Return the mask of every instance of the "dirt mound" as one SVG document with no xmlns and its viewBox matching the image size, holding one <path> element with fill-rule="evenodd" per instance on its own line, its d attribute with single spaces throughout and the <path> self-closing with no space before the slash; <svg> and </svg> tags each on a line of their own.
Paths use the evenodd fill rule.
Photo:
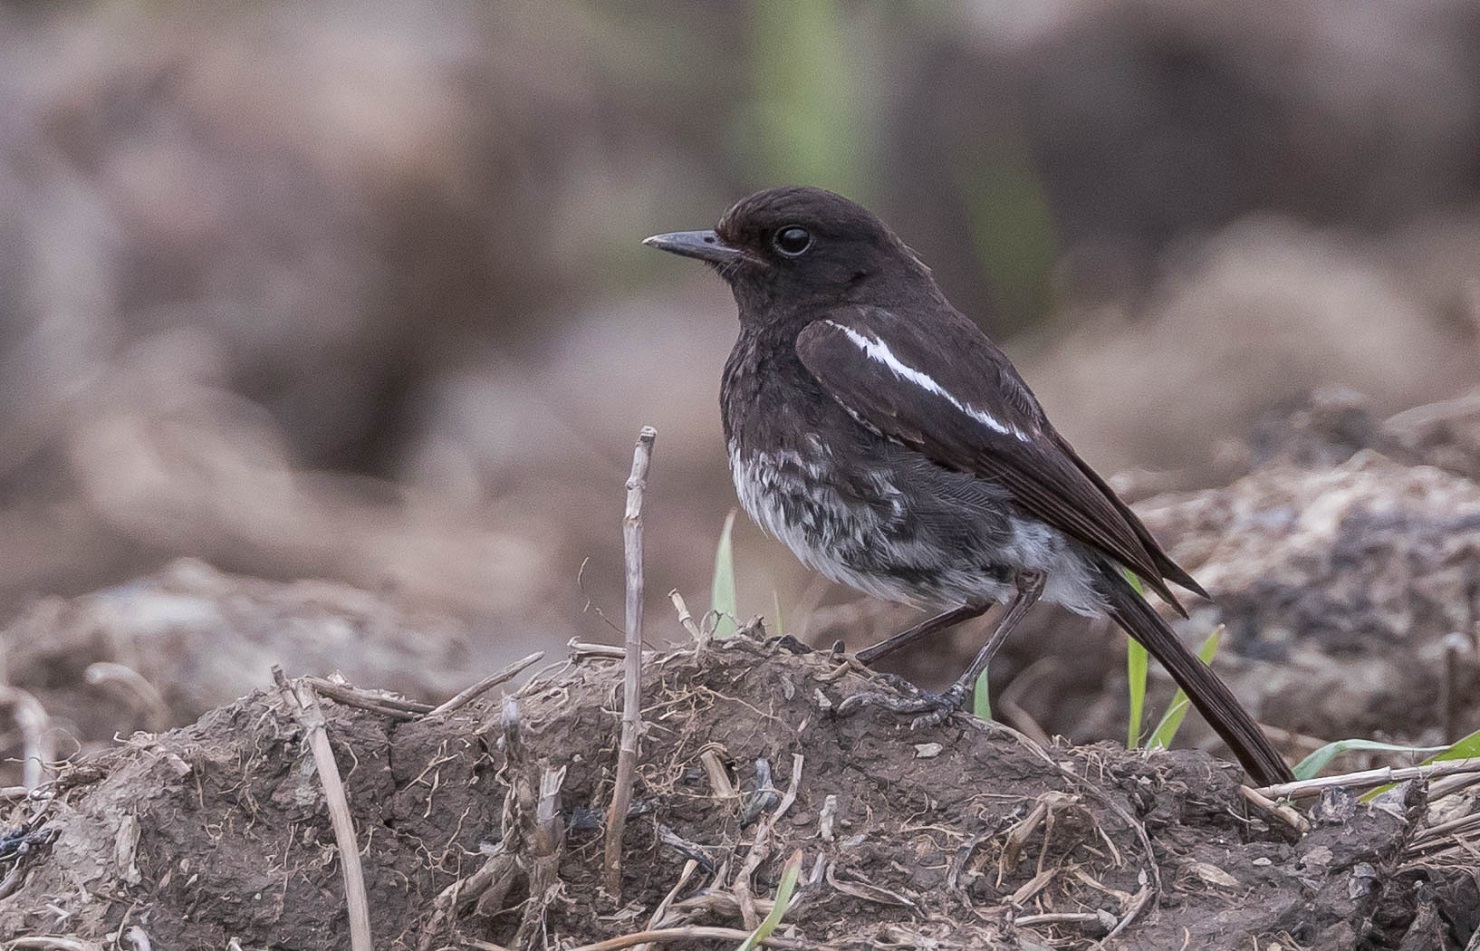
<svg viewBox="0 0 1480 951">
<path fill-rule="evenodd" d="M 1342 461 L 1314 464 L 1281 455 L 1226 487 L 1154 500 L 1139 507 L 1152 531 L 1169 542 L 1169 551 L 1215 594 L 1216 603 L 1197 605 L 1190 627 L 1203 630 L 1225 623 L 1231 650 L 1242 658 L 1228 668 L 1238 693 L 1269 721 L 1310 736 L 1332 739 L 1380 734 L 1422 744 L 1450 742 L 1480 727 L 1480 715 L 1466 699 L 1475 696 L 1480 677 L 1476 654 L 1480 605 L 1480 483 L 1437 466 L 1407 463 L 1361 448 Z"/>
<path fill-rule="evenodd" d="M 1347 796 L 1324 799 L 1306 836 L 1241 797 L 1237 770 L 1198 752 L 1135 754 L 1108 746 L 1041 749 L 1008 730 L 963 716 L 918 733 L 880 713 L 839 721 L 829 710 L 867 680 L 847 662 L 784 640 L 763 643 L 745 637 L 645 659 L 643 750 L 623 847 L 621 896 L 601 890 L 602 815 L 611 797 L 622 671 L 608 651 L 578 658 L 500 702 L 482 699 L 449 714 L 366 694 L 353 705 L 321 701 L 363 861 L 376 948 L 573 946 L 661 927 L 750 928 L 767 913 L 787 856 L 800 849 L 803 886 L 773 942 L 782 947 L 1119 947 L 1245 947 L 1275 939 L 1315 948 L 1381 947 L 1462 946 L 1473 929 L 1474 883 L 1425 847 L 1420 789 L 1400 808 L 1359 807 Z M 0 901 L 0 936 L 59 935 L 96 943 L 147 936 L 155 947 L 346 947 L 349 917 L 320 774 L 306 749 L 304 717 L 283 691 L 262 691 L 166 735 L 137 735 L 124 746 L 73 767 L 44 795 L 13 801 L 0 851 L 14 892 Z M 686 947 L 735 947 L 741 932 Z"/>
<path fill-rule="evenodd" d="M 353 682 L 392 689 L 423 702 L 444 699 L 468 680 L 467 671 L 505 662 L 513 637 L 495 645 L 471 635 L 467 626 L 442 615 L 406 609 L 396 598 L 329 581 L 305 580 L 286 584 L 223 573 L 193 559 L 180 559 L 153 575 L 120 586 L 72 599 L 40 598 L 0 632 L 0 666 L 5 684 L 33 696 L 51 723 L 45 740 L 69 755 L 114 746 L 115 737 L 143 728 L 155 732 L 187 723 L 260 687 L 274 663 L 294 673 L 339 670 Z M 23 754 L 0 732 L 0 758 L 18 758 Z M 0 763 L 0 785 L 20 780 L 11 763 Z"/>
</svg>

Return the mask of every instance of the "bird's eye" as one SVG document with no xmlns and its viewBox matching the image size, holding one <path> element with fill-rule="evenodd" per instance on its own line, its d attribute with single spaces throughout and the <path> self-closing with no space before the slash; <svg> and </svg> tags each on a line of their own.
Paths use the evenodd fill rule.
<svg viewBox="0 0 1480 951">
<path fill-rule="evenodd" d="M 813 239 L 808 230 L 795 226 L 781 228 L 775 235 L 772 242 L 777 251 L 786 257 L 796 257 L 802 255 L 812 246 Z"/>
</svg>

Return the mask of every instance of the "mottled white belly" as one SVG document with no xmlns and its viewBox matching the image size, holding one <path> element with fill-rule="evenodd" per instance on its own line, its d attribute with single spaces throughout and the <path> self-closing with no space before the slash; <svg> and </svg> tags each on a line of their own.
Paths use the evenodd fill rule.
<svg viewBox="0 0 1480 951">
<path fill-rule="evenodd" d="M 734 443 L 730 447 L 730 467 L 737 495 L 745 511 L 766 533 L 783 542 L 805 564 L 834 581 L 883 599 L 926 607 L 951 607 L 968 603 L 1002 602 L 1017 590 L 1011 579 L 1013 567 L 1042 571 L 1048 577 L 1044 597 L 1083 614 L 1097 614 L 1102 603 L 1085 562 L 1057 531 L 1038 523 L 1004 515 L 965 545 L 945 546 L 914 522 L 908 504 L 889 471 L 872 472 L 865 482 L 866 498 L 857 500 L 858 485 L 846 499 L 829 476 L 829 461 L 821 448 L 810 458 L 795 450 L 741 455 Z M 969 521 L 972 513 L 966 509 L 961 520 Z"/>
</svg>

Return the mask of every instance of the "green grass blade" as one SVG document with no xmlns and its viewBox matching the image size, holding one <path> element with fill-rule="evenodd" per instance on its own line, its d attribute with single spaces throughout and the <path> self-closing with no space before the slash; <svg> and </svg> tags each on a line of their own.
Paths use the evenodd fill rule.
<svg viewBox="0 0 1480 951">
<path fill-rule="evenodd" d="M 1434 763 L 1480 757 L 1480 731 L 1476 731 L 1458 740 L 1450 746 L 1443 748 L 1436 754 L 1424 761 L 1423 765 L 1429 765 Z M 1373 789 L 1359 798 L 1361 802 L 1368 802 L 1394 787 L 1393 783 Z M 1300 775 L 1297 765 L 1297 778 L 1308 778 Z"/>
<path fill-rule="evenodd" d="M 1128 749 L 1137 749 L 1140 745 L 1143 724 L 1145 696 L 1148 676 L 1149 656 L 1145 648 L 1135 641 L 1130 639 L 1127 648 L 1127 672 L 1129 692 L 1129 707 L 1126 744 Z"/>
<path fill-rule="evenodd" d="M 738 612 L 732 543 L 732 530 L 737 512 L 731 510 L 724 523 L 717 547 L 711 591 L 711 610 L 715 616 L 714 636 L 720 638 L 733 636 L 737 629 L 736 619 Z"/>
<path fill-rule="evenodd" d="M 1179 688 L 1174 696 L 1172 702 L 1147 741 L 1147 748 L 1152 749 L 1165 749 L 1169 748 L 1185 717 L 1189 704 L 1189 700 L 1185 692 Z M 1206 664 L 1210 664 L 1216 655 L 1225 628 L 1220 624 L 1204 641 L 1197 652 L 1197 656 Z"/>
<path fill-rule="evenodd" d="M 1292 769 L 1297 780 L 1309 779 L 1318 775 L 1336 756 L 1349 751 L 1371 751 L 1404 753 L 1417 755 L 1422 753 L 1447 752 L 1451 747 L 1415 747 L 1363 739 L 1346 739 L 1326 744 L 1303 759 Z"/>
<path fill-rule="evenodd" d="M 984 670 L 979 676 L 976 682 L 973 693 L 973 714 L 982 720 L 992 720 L 988 675 L 988 671 Z"/>
<path fill-rule="evenodd" d="M 1429 759 L 1426 763 L 1430 763 L 1480 757 L 1480 729 L 1458 740 L 1446 749 Z"/>
<path fill-rule="evenodd" d="M 803 856 L 802 850 L 797 849 L 788 860 L 784 868 L 781 880 L 778 885 L 774 904 L 770 913 L 745 940 L 736 951 L 754 951 L 771 935 L 781 922 L 788 908 L 799 877 Z"/>
<path fill-rule="evenodd" d="M 1045 188 L 1025 138 L 1009 133 L 993 137 L 988 145 L 958 152 L 953 175 L 955 187 L 981 271 L 991 277 L 995 302 L 1008 326 L 1027 324 L 1052 311 L 1056 271 L 1062 258 L 1062 249 Z"/>
<path fill-rule="evenodd" d="M 867 58 L 856 42 L 851 8 L 839 0 L 759 0 L 743 7 L 749 12 L 750 94 L 744 115 L 749 119 L 743 141 L 759 161 L 757 172 L 765 180 L 802 182 L 822 186 L 864 200 L 873 163 L 867 72 L 859 67 Z"/>
<path fill-rule="evenodd" d="M 1140 747 L 1143 726 L 1144 708 L 1148 674 L 1149 656 L 1145 648 L 1132 638 L 1127 645 L 1127 672 L 1129 695 L 1129 708 L 1126 745 L 1128 749 L 1136 749 Z M 1127 569 L 1124 573 L 1128 581 L 1139 594 L 1145 594 L 1139 578 Z"/>
</svg>

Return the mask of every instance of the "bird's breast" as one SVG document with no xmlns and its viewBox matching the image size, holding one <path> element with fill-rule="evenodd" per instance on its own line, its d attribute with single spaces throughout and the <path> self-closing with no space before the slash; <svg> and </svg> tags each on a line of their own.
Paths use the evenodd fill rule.
<svg viewBox="0 0 1480 951">
<path fill-rule="evenodd" d="M 1012 591 L 1010 576 L 1023 567 L 1050 573 L 1048 599 L 1087 605 L 1084 574 L 1066 562 L 1065 540 L 1055 532 L 1019 517 L 1003 487 L 985 479 L 940 467 L 920 453 L 890 439 L 854 416 L 823 390 L 787 347 L 764 347 L 742 337 L 730 359 L 720 392 L 731 474 L 741 507 L 762 530 L 785 544 L 804 564 L 835 581 L 887 600 L 932 607 L 1001 599 Z"/>
<path fill-rule="evenodd" d="M 890 601 L 911 602 L 918 600 L 918 591 L 875 564 L 889 538 L 896 538 L 906 513 L 901 493 L 880 474 L 869 498 L 859 494 L 818 443 L 813 454 L 804 449 L 745 450 L 733 440 L 729 448 L 731 472 L 738 499 L 745 511 L 762 530 L 785 544 L 803 563 L 831 579 Z"/>
<path fill-rule="evenodd" d="M 811 564 L 817 559 L 807 557 L 806 552 L 833 550 L 855 544 L 870 533 L 879 531 L 881 520 L 873 507 L 860 500 L 847 498 L 838 486 L 836 468 L 819 444 L 814 454 L 791 448 L 775 448 L 768 450 L 745 450 L 733 439 L 729 447 L 730 470 L 738 498 L 748 515 L 769 534 L 785 542 Z"/>
</svg>

